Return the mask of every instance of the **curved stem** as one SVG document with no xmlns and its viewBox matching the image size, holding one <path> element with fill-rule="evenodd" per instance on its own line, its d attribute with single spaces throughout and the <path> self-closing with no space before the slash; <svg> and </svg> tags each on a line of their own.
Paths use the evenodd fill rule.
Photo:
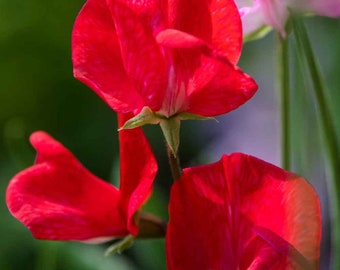
<svg viewBox="0 0 340 270">
<path fill-rule="evenodd" d="M 301 19 L 296 18 L 293 20 L 294 32 L 298 47 L 299 52 L 304 58 L 308 65 L 313 85 L 314 93 L 316 100 L 318 118 L 320 122 L 322 133 L 323 143 L 329 167 L 331 171 L 331 175 L 328 175 L 328 189 L 330 204 L 331 226 L 332 234 L 331 238 L 332 242 L 332 263 L 334 269 L 340 269 L 340 218 L 340 207 L 339 203 L 340 189 L 340 150 L 329 105 L 326 98 L 326 89 L 310 43 L 306 28 Z"/>
<path fill-rule="evenodd" d="M 167 223 L 153 214 L 141 211 L 140 211 L 138 216 L 139 220 L 138 221 L 139 233 L 137 237 L 138 238 L 147 239 L 154 238 L 165 237 L 166 233 Z"/>
<path fill-rule="evenodd" d="M 289 116 L 290 108 L 290 86 L 289 63 L 289 46 L 288 39 L 282 38 L 278 32 L 277 44 L 277 48 L 278 80 L 278 84 L 280 97 L 281 115 L 281 157 L 282 167 L 287 170 L 290 170 L 291 160 L 291 156 L 290 149 L 291 151 L 290 128 L 290 114 Z"/>
<path fill-rule="evenodd" d="M 169 162 L 172 174 L 173 180 L 175 181 L 180 178 L 181 174 L 182 174 L 182 170 L 180 166 L 179 159 L 178 155 L 174 153 L 173 152 L 167 143 L 167 150 Z"/>
</svg>

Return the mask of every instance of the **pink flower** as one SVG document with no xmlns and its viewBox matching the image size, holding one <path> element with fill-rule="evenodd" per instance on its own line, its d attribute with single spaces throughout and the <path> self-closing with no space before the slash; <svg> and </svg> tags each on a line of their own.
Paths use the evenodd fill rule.
<svg viewBox="0 0 340 270">
<path fill-rule="evenodd" d="M 312 187 L 301 177 L 251 156 L 237 153 L 223 156 L 221 160 L 213 164 L 185 169 L 181 178 L 173 184 L 171 193 L 169 211 L 170 217 L 166 239 L 167 257 L 168 270 L 195 269 L 217 269 L 232 270 L 255 269 L 317 269 L 318 265 L 321 233 L 320 207 L 318 197 Z"/>
<path fill-rule="evenodd" d="M 235 0 L 235 1 L 239 8 L 243 26 L 243 35 L 246 37 L 259 37 L 267 32 L 268 28 L 269 27 L 273 28 L 280 32 L 283 37 L 286 37 L 285 26 L 286 22 L 289 16 L 289 9 L 298 13 L 313 13 L 313 14 L 335 18 L 340 16 L 340 4 L 339 0 Z"/>
<path fill-rule="evenodd" d="M 149 145 L 141 130 L 135 129 L 120 131 L 121 159 L 120 171 L 121 175 L 120 189 L 98 178 L 85 169 L 69 150 L 44 132 L 36 132 L 31 135 L 30 140 L 37 152 L 36 162 L 33 166 L 19 173 L 10 181 L 6 195 L 6 203 L 11 213 L 29 229 L 36 238 L 54 240 L 71 240 L 95 242 L 100 242 L 129 234 L 138 235 L 138 210 L 151 194 L 152 186 L 157 169 L 157 165 Z M 120 116 L 121 123 L 127 117 Z"/>
<path fill-rule="evenodd" d="M 74 25 L 72 45 L 73 53 L 74 76 L 91 88 L 116 112 L 133 112 L 136 116 L 145 106 L 167 118 L 183 112 L 204 116 L 216 116 L 233 110 L 251 98 L 257 89 L 256 82 L 235 66 L 240 56 L 242 41 L 241 23 L 237 8 L 232 0 L 151 0 L 147 1 L 105 0 L 88 0 L 79 14 Z"/>
<path fill-rule="evenodd" d="M 299 12 L 309 13 L 313 13 L 317 15 L 335 18 L 340 17 L 340 4 L 339 0 L 288 0 L 288 6 L 292 7 L 294 9 Z"/>
</svg>

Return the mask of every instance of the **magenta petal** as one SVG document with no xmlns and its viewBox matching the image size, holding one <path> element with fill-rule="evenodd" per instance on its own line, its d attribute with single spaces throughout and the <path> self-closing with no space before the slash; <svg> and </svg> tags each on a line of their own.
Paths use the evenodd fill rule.
<svg viewBox="0 0 340 270">
<path fill-rule="evenodd" d="M 220 161 L 213 164 L 185 169 L 181 178 L 174 184 L 171 192 L 169 210 L 170 217 L 166 241 L 168 270 L 193 269 L 270 269 L 274 270 L 299 269 L 304 265 L 304 258 L 313 267 L 317 267 L 319 257 L 320 233 L 321 225 L 319 200 L 313 188 L 302 178 L 256 158 L 242 154 L 237 153 L 230 155 L 225 155 Z M 304 257 L 301 261 L 300 255 Z"/>
<path fill-rule="evenodd" d="M 138 230 L 133 216 L 136 212 L 149 197 L 151 195 L 153 184 L 158 168 L 156 161 L 150 146 L 141 128 L 136 128 L 129 130 L 121 130 L 119 134 L 120 144 L 120 177 L 121 175 L 120 189 L 122 196 L 122 204 L 127 213 L 127 227 L 132 234 L 137 234 Z M 125 115 L 119 114 L 119 125 L 122 126 L 132 115 Z"/>
<path fill-rule="evenodd" d="M 119 191 L 111 185 L 99 179 L 86 170 L 67 149 L 43 132 L 37 132 L 31 135 L 31 141 L 38 153 L 38 163 L 14 176 L 7 189 L 6 202 L 11 213 L 25 225 L 37 239 L 92 241 L 120 236 L 127 234 L 126 223 L 118 211 Z"/>
</svg>

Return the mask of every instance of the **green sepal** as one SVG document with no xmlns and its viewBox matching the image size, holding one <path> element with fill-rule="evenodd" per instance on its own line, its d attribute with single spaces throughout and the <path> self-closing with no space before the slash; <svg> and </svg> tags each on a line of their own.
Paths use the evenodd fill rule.
<svg viewBox="0 0 340 270">
<path fill-rule="evenodd" d="M 243 38 L 243 42 L 245 43 L 251 41 L 262 38 L 269 33 L 272 29 L 271 27 L 265 25 L 254 31 L 252 32 L 247 35 Z"/>
<path fill-rule="evenodd" d="M 199 121 L 206 120 L 214 120 L 218 122 L 216 118 L 212 117 L 208 117 L 195 114 L 184 112 L 180 113 L 176 116 L 180 118 L 180 120 L 201 120 Z"/>
<path fill-rule="evenodd" d="M 127 236 L 115 243 L 108 247 L 105 253 L 105 257 L 106 256 L 113 254 L 120 254 L 125 250 L 129 248 L 133 245 L 135 238 L 133 235 L 127 235 Z"/>
<path fill-rule="evenodd" d="M 144 107 L 139 114 L 133 117 L 127 121 L 125 123 L 120 129 L 119 127 L 119 131 L 125 129 L 131 129 L 142 126 L 148 124 L 156 124 L 160 123 L 160 118 L 148 107 Z"/>
<path fill-rule="evenodd" d="M 212 117 L 208 117 L 190 113 L 184 112 L 172 116 L 168 118 L 163 115 L 153 111 L 148 107 L 144 107 L 139 114 L 133 117 L 127 121 L 125 123 L 119 130 L 127 129 L 131 129 L 142 126 L 148 124 L 160 124 L 163 133 L 166 141 L 172 152 L 176 156 L 178 149 L 180 141 L 180 120 L 217 120 Z"/>
<path fill-rule="evenodd" d="M 178 149 L 180 142 L 180 121 L 183 120 L 214 120 L 218 121 L 216 119 L 212 117 L 208 117 L 190 113 L 184 112 L 183 112 L 168 118 L 164 118 L 160 117 L 160 126 L 161 128 L 167 143 L 175 157 L 176 157 Z"/>
<path fill-rule="evenodd" d="M 176 157 L 180 141 L 180 120 L 181 120 L 179 116 L 174 116 L 170 118 L 161 119 L 160 122 L 160 126 L 164 135 L 165 139 L 173 154 Z"/>
</svg>

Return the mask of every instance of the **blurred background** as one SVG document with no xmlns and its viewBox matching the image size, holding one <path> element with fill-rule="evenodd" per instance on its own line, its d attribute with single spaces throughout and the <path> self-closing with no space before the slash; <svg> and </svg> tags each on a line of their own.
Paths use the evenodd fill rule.
<svg viewBox="0 0 340 270">
<path fill-rule="evenodd" d="M 55 242 L 34 240 L 28 230 L 10 215 L 5 203 L 5 190 L 10 179 L 19 171 L 33 164 L 35 154 L 28 141 L 29 134 L 37 130 L 45 130 L 70 149 L 89 170 L 101 178 L 116 184 L 119 164 L 118 153 L 117 128 L 115 113 L 89 89 L 73 78 L 70 47 L 72 26 L 76 16 L 85 1 L 0 0 L 0 202 L 0 270 L 45 270 L 80 269 L 84 270 L 125 269 L 166 269 L 165 262 L 164 240 L 147 240 L 139 241 L 122 255 L 104 257 L 105 245 L 87 245 L 80 243 Z M 185 167 L 219 160 L 223 153 L 238 152 L 248 153 L 280 166 L 280 131 L 279 102 L 275 84 L 275 34 L 270 34 L 263 39 L 245 44 L 240 65 L 242 69 L 253 76 L 259 84 L 259 90 L 253 99 L 237 110 L 218 118 L 218 123 L 214 121 L 196 122 L 187 121 L 182 124 L 180 154 L 182 166 Z M 326 269 L 329 262 L 329 223 L 326 181 L 326 170 L 310 83 L 303 83 L 298 72 L 300 66 L 299 55 L 292 51 L 292 76 L 295 81 L 292 97 L 293 104 L 292 117 L 293 121 L 294 171 L 305 177 L 314 185 L 322 200 L 323 220 L 322 269 Z M 340 20 L 311 17 L 305 19 L 328 89 L 328 97 L 333 115 L 336 119 L 337 133 L 340 137 Z M 167 204 L 171 182 L 164 143 L 159 127 L 149 125 L 145 130 L 157 157 L 160 168 L 153 196 L 145 207 L 148 211 L 167 219 Z"/>
</svg>

